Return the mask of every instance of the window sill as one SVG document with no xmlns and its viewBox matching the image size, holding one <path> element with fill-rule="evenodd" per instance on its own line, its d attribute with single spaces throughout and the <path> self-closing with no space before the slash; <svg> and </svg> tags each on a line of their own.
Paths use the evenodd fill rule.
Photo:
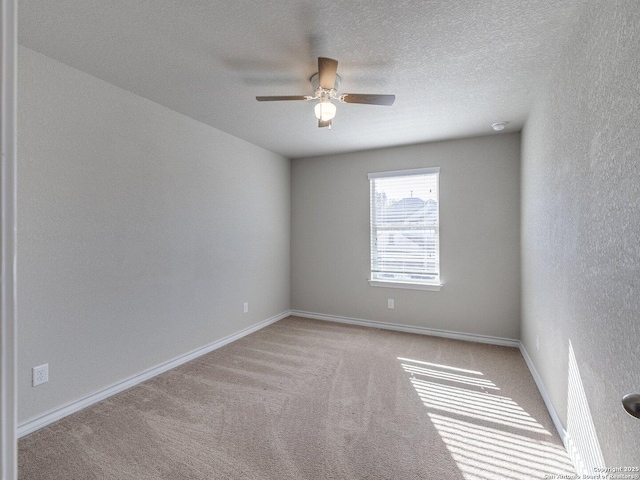
<svg viewBox="0 0 640 480">
<path fill-rule="evenodd" d="M 404 289 L 408 289 L 430 291 L 440 291 L 442 284 L 423 284 L 403 282 L 398 282 L 375 280 L 368 280 L 370 286 L 377 287 L 395 288 Z"/>
</svg>

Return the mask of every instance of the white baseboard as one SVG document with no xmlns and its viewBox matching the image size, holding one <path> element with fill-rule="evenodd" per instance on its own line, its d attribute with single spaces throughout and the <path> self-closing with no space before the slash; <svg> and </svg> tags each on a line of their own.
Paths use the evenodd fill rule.
<svg viewBox="0 0 640 480">
<path fill-rule="evenodd" d="M 590 469 L 586 468 L 578 451 L 577 445 L 571 436 L 567 431 L 563 440 L 566 449 L 570 459 L 575 469 L 577 474 L 580 475 L 580 478 L 589 478 L 590 474 L 593 478 L 594 472 Z M 605 478 L 604 476 L 601 478 Z"/>
<path fill-rule="evenodd" d="M 593 473 L 584 471 L 574 442 L 567 432 L 554 407 L 539 375 L 523 344 L 519 340 L 499 337 L 495 337 L 419 327 L 408 326 L 355 318 L 344 317 L 296 310 L 291 310 L 290 314 L 294 316 L 347 324 L 412 333 L 442 337 L 447 338 L 503 346 L 514 347 L 519 349 L 536 384 L 556 429 L 578 474 Z"/>
<path fill-rule="evenodd" d="M 520 344 L 519 340 L 500 337 L 495 337 L 473 334 L 411 326 L 354 318 L 331 315 L 295 310 L 291 310 L 290 314 L 294 316 L 334 322 L 389 330 L 433 336 L 496 345 L 519 348 Z"/>
<path fill-rule="evenodd" d="M 532 375 L 556 429 L 563 443 L 577 474 L 582 478 L 586 478 L 594 472 L 586 468 L 581 458 L 575 441 L 566 429 L 559 416 L 534 365 L 530 357 L 523 344 L 520 341 L 520 351 Z"/>
<path fill-rule="evenodd" d="M 523 344 L 520 342 L 519 348 L 522 355 L 537 386 L 556 429 L 568 452 L 572 443 L 562 422 L 554 407 L 543 383 L 530 357 Z"/>
<path fill-rule="evenodd" d="M 121 392 L 149 379 L 205 354 L 224 346 L 280 320 L 290 315 L 290 311 L 285 311 L 210 344 L 187 353 L 136 374 L 110 386 L 26 421 L 18 425 L 17 434 L 18 438 L 24 436 L 113 395 Z"/>
<path fill-rule="evenodd" d="M 576 468 L 581 464 L 576 456 L 577 452 L 574 443 L 568 434 L 553 405 L 541 379 L 523 344 L 518 340 L 513 339 L 410 326 L 346 317 L 294 310 L 283 312 L 210 344 L 143 371 L 103 389 L 19 424 L 17 431 L 18 438 L 22 437 L 89 406 L 187 362 L 235 341 L 291 315 L 300 317 L 361 326 L 461 340 L 481 343 L 519 348 L 536 384 L 554 424 Z"/>
</svg>

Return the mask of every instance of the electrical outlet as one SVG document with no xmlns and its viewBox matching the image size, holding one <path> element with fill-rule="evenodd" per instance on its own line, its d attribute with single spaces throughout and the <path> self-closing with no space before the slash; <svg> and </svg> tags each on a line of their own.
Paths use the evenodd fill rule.
<svg viewBox="0 0 640 480">
<path fill-rule="evenodd" d="M 388 299 L 388 309 L 394 309 L 394 299 Z"/>
<path fill-rule="evenodd" d="M 248 302 L 244 302 L 243 307 L 243 311 L 244 313 L 248 313 L 249 309 L 249 304 Z"/>
<path fill-rule="evenodd" d="M 540 336 L 536 335 L 536 351 L 538 351 L 539 353 L 540 347 L 540 342 L 539 337 Z"/>
<path fill-rule="evenodd" d="M 35 386 L 48 382 L 48 364 L 45 364 L 40 366 L 32 368 L 32 380 L 33 386 Z"/>
</svg>

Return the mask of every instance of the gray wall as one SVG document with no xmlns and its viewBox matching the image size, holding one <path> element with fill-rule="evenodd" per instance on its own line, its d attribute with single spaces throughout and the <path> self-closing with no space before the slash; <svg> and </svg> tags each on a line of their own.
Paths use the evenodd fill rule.
<svg viewBox="0 0 640 480">
<path fill-rule="evenodd" d="M 290 164 L 289 160 L 214 129 L 22 47 L 19 51 L 19 180 L 18 217 L 19 419 L 25 420 L 289 309 L 289 278 Z M 31 367 L 49 363 L 50 383 L 31 388 Z M 242 301 L 250 302 L 249 314 L 243 314 Z"/>
<path fill-rule="evenodd" d="M 292 213 L 291 306 L 296 310 L 468 333 L 519 339 L 520 306 L 519 221 L 519 180 L 520 134 L 516 133 L 296 160 L 292 161 Z M 444 285 L 439 292 L 371 287 L 367 282 L 370 265 L 369 229 L 369 182 L 366 173 L 440 165 L 441 274 Z M 387 298 L 395 299 L 395 310 L 387 309 Z"/>
<path fill-rule="evenodd" d="M 563 421 L 567 424 L 568 367 L 569 343 L 573 346 L 587 400 L 606 463 L 610 466 L 638 465 L 639 455 L 640 421 L 626 415 L 619 404 L 624 393 L 640 391 L 640 215 L 640 5 L 637 0 L 611 1 L 601 0 L 590 2 L 551 77 L 548 86 L 535 105 L 523 131 L 522 200 L 522 339 Z M 535 347 L 535 335 L 540 337 L 540 352 Z"/>
</svg>

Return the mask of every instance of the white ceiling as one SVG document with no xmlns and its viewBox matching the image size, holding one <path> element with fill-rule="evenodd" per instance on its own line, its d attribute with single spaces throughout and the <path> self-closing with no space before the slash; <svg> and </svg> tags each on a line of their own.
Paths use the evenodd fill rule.
<svg viewBox="0 0 640 480">
<path fill-rule="evenodd" d="M 492 122 L 509 121 L 505 132 L 520 130 L 537 92 L 547 76 L 585 0 L 372 0 L 359 1 L 243 0 L 231 1 L 199 0 L 21 0 L 19 14 L 19 38 L 21 44 L 176 111 L 272 151 L 293 158 L 396 145 L 489 134 Z M 338 73 L 342 78 L 341 93 L 395 93 L 397 102 L 391 107 L 339 104 L 332 130 L 318 128 L 311 102 L 257 103 L 255 95 L 311 95 L 309 77 L 317 71 L 317 56 L 326 56 L 339 60 Z"/>
</svg>

